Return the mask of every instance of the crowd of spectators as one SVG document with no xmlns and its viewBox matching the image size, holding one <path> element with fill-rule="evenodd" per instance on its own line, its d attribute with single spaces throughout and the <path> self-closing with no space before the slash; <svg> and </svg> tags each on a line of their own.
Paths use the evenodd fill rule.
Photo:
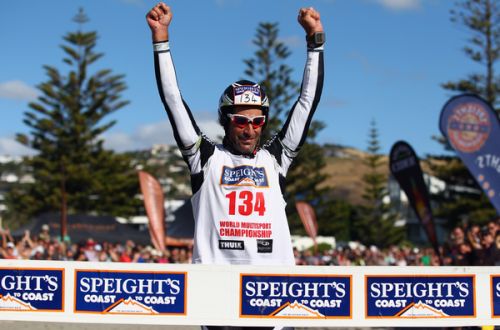
<svg viewBox="0 0 500 330">
<path fill-rule="evenodd" d="M 325 250 L 320 253 L 314 253 L 310 249 L 302 251 L 295 250 L 296 265 L 324 265 L 347 266 L 402 266 L 417 265 L 421 266 L 430 265 L 439 265 L 439 259 L 430 247 L 424 249 L 396 246 L 385 249 L 380 249 L 374 246 L 368 248 L 361 244 L 351 244 L 345 247 L 339 247 L 335 249 Z"/>
<path fill-rule="evenodd" d="M 162 252 L 155 249 L 148 245 L 137 244 L 131 240 L 127 240 L 123 243 L 97 242 L 91 237 L 80 243 L 61 242 L 49 232 L 49 226 L 43 224 L 41 232 L 36 235 L 31 235 L 29 231 L 25 232 L 23 237 L 17 240 L 13 238 L 9 230 L 1 230 L 2 243 L 0 247 L 0 257 L 6 259 L 43 260 L 80 261 L 107 262 L 169 263 L 190 263 L 192 256 L 192 250 L 189 246 L 169 247 L 166 251 Z"/>
<path fill-rule="evenodd" d="M 437 266 L 441 265 L 450 266 L 500 266 L 500 218 L 489 222 L 484 226 L 475 225 L 467 226 L 457 226 L 451 231 L 447 240 L 439 248 L 441 259 L 431 246 L 422 248 L 406 246 L 392 246 L 386 249 L 381 249 L 375 246 L 367 247 L 360 243 L 350 244 L 346 246 L 325 250 L 320 253 L 315 253 L 311 250 L 299 251 L 295 249 L 296 265 L 330 265 L 351 266 L 358 265 L 367 266 L 371 265 L 390 266 Z"/>
<path fill-rule="evenodd" d="M 392 246 L 383 250 L 375 246 L 367 247 L 357 242 L 352 242 L 344 246 L 338 246 L 316 252 L 312 248 L 300 251 L 295 248 L 294 252 L 297 265 L 368 266 L 372 265 L 387 266 L 432 266 L 444 265 L 457 266 L 500 266 L 500 221 L 490 221 L 484 226 L 473 225 L 466 227 L 457 226 L 450 233 L 448 240 L 439 247 L 441 256 L 441 260 L 431 247 Z M 161 263 L 191 263 L 192 251 L 191 246 L 169 246 L 165 252 L 158 251 L 149 245 L 142 245 L 129 240 L 124 243 L 97 242 L 91 238 L 79 243 L 61 242 L 51 234 L 48 226 L 44 224 L 40 233 L 33 235 L 27 230 L 22 238 L 15 240 L 8 229 L 0 230 L 1 237 L 0 258 L 9 259 L 43 260 L 86 261 L 115 262 Z"/>
</svg>

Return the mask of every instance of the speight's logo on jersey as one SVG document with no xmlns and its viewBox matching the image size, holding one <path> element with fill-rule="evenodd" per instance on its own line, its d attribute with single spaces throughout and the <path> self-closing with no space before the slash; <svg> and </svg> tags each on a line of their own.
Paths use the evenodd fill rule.
<svg viewBox="0 0 500 330">
<path fill-rule="evenodd" d="M 392 317 L 407 318 L 440 318 L 463 317 L 475 317 L 475 290 L 474 283 L 476 278 L 472 275 L 443 275 L 436 276 L 430 275 L 426 276 L 415 275 L 411 276 L 366 276 L 366 318 Z"/>
<path fill-rule="evenodd" d="M 251 274 L 241 274 L 240 301 L 240 317 L 276 318 L 313 319 L 336 318 L 351 318 L 351 276 L 307 275 L 273 275 Z"/>
<path fill-rule="evenodd" d="M 5 311 L 13 311 L 26 312 L 41 311 L 45 312 L 50 311 L 64 311 L 63 301 L 64 291 L 64 270 L 60 269 L 42 269 L 10 268 L 8 269 L 0 269 L 0 312 Z"/>
<path fill-rule="evenodd" d="M 491 289 L 492 294 L 491 295 L 492 313 L 492 317 L 496 318 L 500 316 L 500 275 L 491 275 Z"/>
<path fill-rule="evenodd" d="M 221 185 L 253 186 L 260 187 L 268 187 L 268 181 L 266 172 L 264 167 L 254 167 L 246 165 L 235 167 L 234 168 L 223 166 L 221 178 Z"/>
<path fill-rule="evenodd" d="M 76 270 L 75 279 L 75 313 L 137 314 L 146 315 L 186 315 L 186 273 L 164 272 L 142 272 L 120 271 L 98 271 Z"/>
</svg>

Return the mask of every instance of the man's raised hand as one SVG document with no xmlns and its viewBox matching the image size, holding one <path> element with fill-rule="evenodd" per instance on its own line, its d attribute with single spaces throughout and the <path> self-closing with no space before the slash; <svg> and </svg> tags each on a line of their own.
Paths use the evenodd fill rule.
<svg viewBox="0 0 500 330">
<path fill-rule="evenodd" d="M 318 11 L 311 7 L 306 8 L 300 8 L 298 16 L 298 21 L 305 31 L 307 36 L 309 36 L 316 32 L 323 32 L 322 24 L 320 19 L 320 15 Z"/>
<path fill-rule="evenodd" d="M 155 6 L 147 13 L 146 18 L 148 24 L 152 32 L 153 40 L 154 42 L 164 41 L 168 40 L 168 28 L 171 22 L 172 18 L 172 12 L 169 6 L 162 2 L 160 2 Z"/>
</svg>

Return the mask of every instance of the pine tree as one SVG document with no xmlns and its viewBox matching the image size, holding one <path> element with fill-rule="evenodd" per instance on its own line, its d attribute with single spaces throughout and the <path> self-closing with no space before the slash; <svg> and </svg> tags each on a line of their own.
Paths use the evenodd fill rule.
<svg viewBox="0 0 500 330">
<path fill-rule="evenodd" d="M 299 90 L 299 83 L 293 80 L 291 76 L 293 69 L 284 62 L 292 54 L 287 46 L 278 38 L 279 34 L 278 23 L 259 23 L 253 43 L 257 48 L 253 57 L 243 60 L 247 67 L 244 73 L 249 79 L 261 84 L 269 97 L 271 106 L 268 124 L 262 138 L 263 142 L 281 128 L 288 110 L 291 106 L 291 102 L 296 100 Z M 328 188 L 319 186 L 328 177 L 322 171 L 326 164 L 322 147 L 313 141 L 319 131 L 325 127 L 324 123 L 313 120 L 310 126 L 307 141 L 302 147 L 298 156 L 287 173 L 287 190 L 285 197 L 287 204 L 287 213 L 291 231 L 295 233 L 304 234 L 303 227 L 295 208 L 295 200 L 303 200 L 309 202 L 315 207 L 319 228 L 320 235 L 324 227 L 322 223 L 330 221 L 330 213 L 326 212 L 329 208 L 327 206 Z"/>
<path fill-rule="evenodd" d="M 29 134 L 17 134 L 17 141 L 33 149 L 38 153 L 26 161 L 31 168 L 35 183 L 24 185 L 8 194 L 12 217 L 18 218 L 22 215 L 27 218 L 45 212 L 94 213 L 126 216 L 132 214 L 140 201 L 133 197 L 139 193 L 137 175 L 130 164 L 130 158 L 104 149 L 101 135 L 114 125 L 115 121 L 103 122 L 106 117 L 129 103 L 122 99 L 122 93 L 126 88 L 123 75 L 114 75 L 110 69 L 102 69 L 92 73 L 90 66 L 96 63 L 104 54 L 95 52 L 97 32 L 83 32 L 79 29 L 88 19 L 82 8 L 73 20 L 80 25 L 78 31 L 69 33 L 64 36 L 65 43 L 61 46 L 65 54 L 63 62 L 68 66 L 68 70 L 60 70 L 53 66 L 43 66 L 49 79 L 38 86 L 41 94 L 37 101 L 29 104 L 30 109 L 24 113 L 24 123 L 31 129 Z"/>
<path fill-rule="evenodd" d="M 299 84 L 291 78 L 293 69 L 283 62 L 292 54 L 283 42 L 278 39 L 279 32 L 278 23 L 261 22 L 258 27 L 253 43 L 257 48 L 253 58 L 243 59 L 247 67 L 244 73 L 250 80 L 254 80 L 262 86 L 266 93 L 271 103 L 271 109 L 266 129 L 263 133 L 261 141 L 265 141 L 281 128 L 283 116 L 290 105 L 291 101 L 295 100 L 299 91 Z"/>
<path fill-rule="evenodd" d="M 467 57 L 482 68 L 482 72 L 477 72 L 457 81 L 449 81 L 441 86 L 447 90 L 464 93 L 473 93 L 481 96 L 496 108 L 499 114 L 498 106 L 500 87 L 499 80 L 494 71 L 500 57 L 500 8 L 497 1 L 487 0 L 469 0 L 456 2 L 456 9 L 451 11 L 451 21 L 466 27 L 471 34 L 467 44 L 463 49 Z M 446 182 L 449 187 L 461 186 L 468 188 L 468 193 L 458 193 L 451 189 L 437 197 L 440 202 L 440 207 L 435 210 L 436 216 L 447 219 L 450 227 L 457 225 L 459 220 L 466 218 L 473 222 L 481 222 L 493 217 L 496 213 L 489 201 L 459 158 L 454 156 L 441 156 L 436 158 L 442 162 L 434 162 L 433 171 L 438 177 Z M 444 137 L 434 137 L 446 150 L 451 151 L 451 147 Z"/>
<path fill-rule="evenodd" d="M 457 24 L 460 24 L 467 28 L 472 34 L 468 41 L 468 45 L 464 46 L 463 50 L 468 58 L 483 68 L 483 72 L 470 74 L 465 78 L 454 82 L 450 81 L 442 85 L 448 90 L 474 93 L 480 95 L 497 109 L 497 113 L 500 114 L 498 107 L 498 94 L 500 91 L 500 83 L 498 79 L 495 75 L 495 67 L 499 60 L 500 56 L 500 7 L 498 1 L 492 0 L 463 0 L 456 3 L 457 9 L 451 10 L 451 21 Z"/>
<path fill-rule="evenodd" d="M 338 200 L 331 196 L 323 196 L 325 200 L 322 206 L 321 213 L 322 217 L 318 224 L 321 230 L 321 235 L 326 236 L 334 236 L 337 242 L 347 242 L 352 240 L 354 229 L 355 231 L 354 224 L 357 222 L 360 215 L 359 208 L 344 200 Z"/>
<path fill-rule="evenodd" d="M 355 231 L 354 235 L 356 239 L 367 245 L 374 245 L 380 247 L 387 247 L 391 245 L 400 243 L 404 237 L 404 233 L 402 228 L 395 227 L 396 216 L 390 212 L 390 206 L 382 202 L 387 193 L 387 176 L 382 172 L 381 167 L 386 164 L 384 158 L 380 153 L 379 133 L 374 120 L 373 120 L 370 127 L 368 145 L 367 151 L 368 155 L 364 163 L 368 171 L 363 177 L 364 190 L 363 197 L 366 203 L 362 208 L 361 214 L 355 226 Z"/>
</svg>

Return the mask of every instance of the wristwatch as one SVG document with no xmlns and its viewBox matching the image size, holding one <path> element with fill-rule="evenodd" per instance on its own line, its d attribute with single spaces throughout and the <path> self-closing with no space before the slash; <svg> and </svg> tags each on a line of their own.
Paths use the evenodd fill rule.
<svg viewBox="0 0 500 330">
<path fill-rule="evenodd" d="M 316 32 L 309 36 L 306 36 L 307 46 L 310 48 L 316 48 L 322 46 L 325 42 L 325 33 L 323 32 Z"/>
</svg>

